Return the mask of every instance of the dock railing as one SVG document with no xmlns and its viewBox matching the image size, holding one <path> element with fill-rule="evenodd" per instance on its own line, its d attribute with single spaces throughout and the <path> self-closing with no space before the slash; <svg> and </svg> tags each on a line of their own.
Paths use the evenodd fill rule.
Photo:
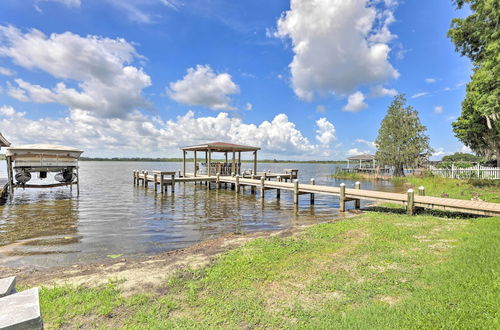
<svg viewBox="0 0 500 330">
<path fill-rule="evenodd" d="M 472 167 L 464 168 L 459 168 L 452 164 L 450 168 L 438 168 L 434 166 L 430 166 L 429 170 L 432 174 L 448 178 L 467 179 L 471 178 L 484 179 L 500 179 L 500 167 L 489 167 L 478 165 Z"/>
</svg>

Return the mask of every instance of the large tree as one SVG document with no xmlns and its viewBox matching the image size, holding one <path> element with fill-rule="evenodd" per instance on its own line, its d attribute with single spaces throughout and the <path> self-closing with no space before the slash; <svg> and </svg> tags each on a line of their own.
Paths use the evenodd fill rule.
<svg viewBox="0 0 500 330">
<path fill-rule="evenodd" d="M 377 147 L 376 158 L 379 164 L 394 166 L 394 176 L 404 176 L 404 168 L 414 166 L 429 157 L 432 151 L 429 145 L 429 138 L 426 134 L 426 127 L 422 125 L 418 116 L 418 112 L 411 106 L 405 106 L 406 100 L 404 95 L 402 94 L 396 96 L 389 107 L 386 115 L 381 124 L 375 143 Z"/>
<path fill-rule="evenodd" d="M 455 44 L 457 51 L 470 58 L 474 66 L 471 80 L 467 85 L 465 98 L 462 104 L 462 114 L 452 125 L 456 136 L 467 146 L 480 155 L 487 157 L 495 156 L 500 168 L 500 2 L 496 0 L 454 0 L 458 9 L 462 8 L 465 4 L 469 4 L 472 14 L 465 18 L 453 18 L 448 35 Z"/>
</svg>

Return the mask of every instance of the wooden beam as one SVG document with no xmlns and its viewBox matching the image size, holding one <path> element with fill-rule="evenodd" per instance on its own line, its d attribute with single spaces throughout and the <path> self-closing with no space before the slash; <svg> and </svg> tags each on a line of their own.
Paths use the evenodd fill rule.
<svg viewBox="0 0 500 330">
<path fill-rule="evenodd" d="M 183 177 L 185 177 L 186 173 L 186 153 L 187 153 L 184 149 L 183 152 Z"/>
<path fill-rule="evenodd" d="M 194 177 L 198 176 L 197 175 L 197 151 L 194 151 Z"/>
<path fill-rule="evenodd" d="M 355 209 L 360 209 L 360 199 L 356 199 L 355 202 Z M 361 189 L 361 184 L 359 181 L 355 183 L 355 189 Z"/>
<path fill-rule="evenodd" d="M 340 202 L 339 211 L 341 212 L 345 212 L 346 209 L 345 208 L 346 197 L 345 196 L 345 185 L 346 184 L 342 183 L 340 185 Z"/>
<path fill-rule="evenodd" d="M 257 151 L 254 151 L 254 157 L 253 172 L 255 175 L 257 172 Z"/>
</svg>

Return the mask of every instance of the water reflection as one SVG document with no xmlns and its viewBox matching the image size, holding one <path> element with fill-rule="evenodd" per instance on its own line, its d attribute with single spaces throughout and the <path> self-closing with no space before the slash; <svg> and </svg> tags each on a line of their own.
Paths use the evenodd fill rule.
<svg viewBox="0 0 500 330">
<path fill-rule="evenodd" d="M 281 199 L 276 199 L 276 191 L 266 191 L 265 199 L 261 199 L 259 193 L 252 194 L 250 187 L 244 187 L 238 195 L 228 184 L 227 189 L 210 189 L 205 185 L 184 183 L 177 186 L 175 194 L 155 194 L 153 187 L 146 189 L 132 185 L 131 172 L 136 169 L 155 170 L 178 170 L 182 165 L 178 163 L 95 162 L 81 162 L 80 174 L 81 182 L 81 191 L 79 196 L 65 188 L 57 188 L 45 190 L 17 190 L 13 198 L 0 208 L 0 265 L 17 266 L 21 265 L 48 266 L 70 264 L 76 262 L 105 258 L 110 254 L 134 255 L 160 252 L 189 246 L 196 242 L 216 237 L 223 234 L 282 229 L 297 225 L 309 224 L 338 218 L 338 197 L 316 195 L 314 205 L 310 205 L 309 195 L 300 196 L 298 206 L 293 206 L 293 195 L 289 192 L 281 191 Z M 347 187 L 354 187 L 354 181 L 332 179 L 328 176 L 335 171 L 334 165 L 314 164 L 259 164 L 262 170 L 281 171 L 285 168 L 299 168 L 300 182 L 308 182 L 313 176 L 317 184 L 336 186 L 345 181 Z M 362 188 L 392 191 L 394 187 L 384 182 L 363 182 Z"/>
</svg>

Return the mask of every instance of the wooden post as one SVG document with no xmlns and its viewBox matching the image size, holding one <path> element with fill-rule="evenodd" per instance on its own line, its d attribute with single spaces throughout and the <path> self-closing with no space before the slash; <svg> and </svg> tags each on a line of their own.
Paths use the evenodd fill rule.
<svg viewBox="0 0 500 330">
<path fill-rule="evenodd" d="M 211 151 L 209 148 L 207 152 L 208 157 L 207 166 L 208 166 L 207 171 L 208 176 L 211 176 Z M 208 180 L 207 183 L 208 185 Z"/>
<path fill-rule="evenodd" d="M 157 174 L 155 173 L 153 174 L 154 180 L 154 190 L 156 194 L 157 191 Z"/>
<path fill-rule="evenodd" d="M 253 184 L 251 187 L 251 193 L 254 194 L 255 194 L 256 190 L 255 186 Z M 253 173 L 251 176 L 252 181 L 253 180 L 255 180 L 255 176 Z"/>
<path fill-rule="evenodd" d="M 277 199 L 280 199 L 280 191 L 282 190 L 278 189 L 276 191 L 276 195 Z M 277 176 L 277 182 L 281 182 L 281 176 Z"/>
<path fill-rule="evenodd" d="M 340 185 L 340 204 L 339 211 L 341 212 L 345 212 L 346 208 L 345 207 L 345 185 L 346 184 L 342 183 Z"/>
<path fill-rule="evenodd" d="M 165 190 L 164 183 L 164 174 L 162 173 L 160 173 L 160 190 L 161 194 L 164 194 Z"/>
<path fill-rule="evenodd" d="M 257 151 L 254 151 L 254 157 L 253 172 L 255 175 L 257 172 Z"/>
<path fill-rule="evenodd" d="M 198 176 L 197 175 L 197 151 L 194 151 L 194 177 Z M 196 181 L 195 182 L 196 184 Z"/>
<path fill-rule="evenodd" d="M 175 191 L 175 174 L 172 174 L 171 177 L 171 193 L 173 194 Z"/>
<path fill-rule="evenodd" d="M 297 206 L 299 199 L 299 184 L 298 180 L 294 180 L 294 204 L 296 204 Z"/>
<path fill-rule="evenodd" d="M 219 190 L 221 188 L 220 179 L 220 173 L 217 173 L 216 178 L 216 185 Z"/>
<path fill-rule="evenodd" d="M 360 199 L 356 199 L 355 202 L 355 209 L 360 209 Z M 361 189 L 361 185 L 359 181 L 358 180 L 355 184 L 355 189 Z"/>
<path fill-rule="evenodd" d="M 147 188 L 148 188 L 148 181 L 147 177 L 148 175 L 148 171 L 144 171 L 144 187 Z"/>
<path fill-rule="evenodd" d="M 242 151 L 238 152 L 238 160 L 237 173 L 240 174 L 241 174 L 241 152 Z"/>
<path fill-rule="evenodd" d="M 240 190 L 239 175 L 237 174 L 235 177 L 236 182 L 236 186 L 235 188 L 237 194 L 238 192 L 239 194 Z"/>
<path fill-rule="evenodd" d="M 421 196 L 425 196 L 425 188 L 424 186 L 420 186 L 418 189 L 418 195 Z"/>
<path fill-rule="evenodd" d="M 136 181 L 137 179 L 136 174 L 136 170 L 134 170 L 133 173 L 133 181 L 134 187 L 136 185 Z"/>
<path fill-rule="evenodd" d="M 9 193 L 12 197 L 14 190 L 14 178 L 12 166 L 12 159 L 9 155 L 9 157 L 7 157 L 7 163 L 8 179 Z"/>
<path fill-rule="evenodd" d="M 310 204 L 314 204 L 315 202 L 315 195 L 316 194 L 312 193 L 310 195 Z M 313 185 L 315 185 L 315 179 L 313 178 L 310 179 L 310 184 Z"/>
<path fill-rule="evenodd" d="M 264 199 L 265 191 L 265 182 L 264 177 L 261 177 L 260 184 L 261 195 L 261 199 Z"/>
<path fill-rule="evenodd" d="M 79 167 L 76 167 L 77 184 L 77 194 L 78 196 L 80 191 L 79 187 L 79 183 L 80 179 L 79 174 Z"/>
<path fill-rule="evenodd" d="M 411 216 L 414 214 L 414 193 L 413 189 L 409 189 L 407 192 L 407 214 Z"/>
<path fill-rule="evenodd" d="M 184 149 L 183 151 L 183 172 L 182 176 L 185 177 L 186 175 L 186 153 L 187 153 Z"/>
<path fill-rule="evenodd" d="M 477 168 L 477 177 L 479 180 L 480 176 L 480 165 L 478 161 Z"/>
<path fill-rule="evenodd" d="M 236 159 L 235 152 L 233 149 L 232 155 L 233 159 L 232 157 L 232 168 L 231 172 L 232 171 L 231 175 L 234 176 L 236 171 L 236 164 L 235 166 Z"/>
</svg>

